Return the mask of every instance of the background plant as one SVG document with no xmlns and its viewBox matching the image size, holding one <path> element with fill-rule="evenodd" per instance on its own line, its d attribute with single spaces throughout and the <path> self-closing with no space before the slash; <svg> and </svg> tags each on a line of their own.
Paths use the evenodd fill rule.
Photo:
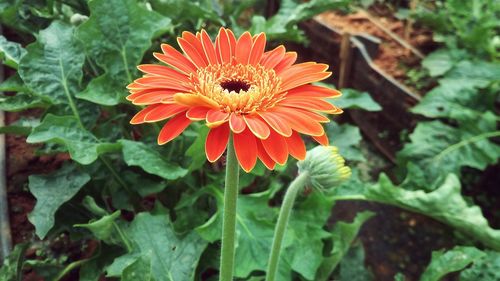
<svg viewBox="0 0 500 281">
<path fill-rule="evenodd" d="M 84 252 L 90 241 L 96 241 L 98 246 L 86 258 L 74 259 L 64 255 L 43 254 L 49 247 L 36 239 L 17 245 L 0 274 L 7 280 L 15 280 L 30 268 L 48 280 L 59 280 L 76 268 L 80 280 L 97 280 L 102 275 L 136 281 L 139 274 L 146 280 L 216 280 L 217 258 L 219 249 L 223 177 L 220 164 L 211 165 L 205 162 L 203 143 L 207 133 L 205 126 L 193 124 L 180 139 L 161 147 L 155 144 L 158 127 L 146 125 L 132 127 L 127 123 L 137 109 L 125 102 L 126 85 L 139 75 L 135 66 L 141 62 L 153 61 L 149 54 L 158 49 L 161 42 L 173 43 L 181 31 L 205 28 L 212 34 L 223 24 L 240 33 L 247 29 L 254 33 L 262 31 L 277 44 L 287 41 L 305 42 L 306 38 L 296 24 L 326 9 L 345 7 L 346 1 L 283 1 L 273 17 L 261 1 L 233 1 L 227 5 L 214 1 L 136 1 L 132 0 L 50 1 L 0 1 L 0 19 L 7 29 L 16 32 L 12 38 L 0 37 L 0 51 L 3 62 L 13 74 L 0 85 L 0 90 L 8 93 L 1 96 L 0 110 L 25 112 L 16 122 L 0 129 L 1 132 L 25 135 L 41 155 L 68 153 L 70 159 L 49 174 L 31 175 L 27 186 L 38 202 L 28 219 L 35 227 L 37 237 L 49 244 L 67 234 Z M 460 280 L 495 280 L 499 267 L 500 231 L 489 226 L 480 209 L 462 194 L 461 186 L 468 188 L 471 180 L 465 181 L 465 168 L 479 176 L 482 170 L 498 161 L 500 149 L 496 142 L 498 116 L 495 104 L 498 98 L 500 73 L 494 37 L 485 36 L 498 29 L 498 6 L 492 1 L 470 1 L 472 6 L 463 7 L 449 0 L 430 5 L 424 2 L 415 18 L 434 28 L 436 39 L 448 43 L 428 56 L 422 63 L 430 78 L 438 83 L 412 111 L 427 118 L 419 123 L 398 155 L 398 167 L 388 172 L 397 184 L 384 176 L 370 175 L 376 168 L 359 129 L 355 125 L 330 123 L 327 127 L 330 138 L 353 168 L 353 179 L 334 191 L 300 194 L 286 234 L 279 280 L 326 280 L 332 268 L 336 278 L 370 280 L 369 270 L 363 267 L 363 249 L 354 241 L 362 224 L 375 214 L 361 211 L 352 222 L 327 223 L 335 202 L 354 199 L 387 204 L 431 217 L 447 225 L 457 233 L 455 249 L 435 253 L 421 280 L 437 280 L 450 271 L 441 265 L 454 261 L 453 271 L 472 265 L 460 274 Z M 236 276 L 242 280 L 259 280 L 263 277 L 283 189 L 296 175 L 295 163 L 291 162 L 272 174 L 261 165 L 249 174 L 242 174 L 238 216 L 238 243 Z M 345 109 L 382 110 L 367 94 L 348 89 L 336 104 Z M 24 260 L 24 252 L 31 247 L 41 252 L 39 258 Z M 473 8 L 481 7 L 477 13 L 464 13 Z M 481 36 L 477 44 L 472 44 L 474 36 Z"/>
</svg>

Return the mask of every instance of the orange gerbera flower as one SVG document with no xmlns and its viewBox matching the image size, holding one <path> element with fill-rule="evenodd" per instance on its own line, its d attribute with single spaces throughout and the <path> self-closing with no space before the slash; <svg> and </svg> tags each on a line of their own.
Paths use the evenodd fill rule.
<svg viewBox="0 0 500 281">
<path fill-rule="evenodd" d="M 258 157 L 268 169 L 273 169 L 276 163 L 283 164 L 287 161 L 288 154 L 302 161 L 306 154 L 305 145 L 299 134 L 311 135 L 319 144 L 328 145 L 328 140 L 321 123 L 330 121 L 321 113 L 338 114 L 343 111 L 324 99 L 341 96 L 339 91 L 310 84 L 324 79 L 330 76 L 332 72 L 327 72 L 328 65 L 311 62 L 294 64 L 298 55 L 294 52 L 286 52 L 283 45 L 265 53 L 266 37 L 264 33 L 252 36 L 247 31 L 237 39 L 230 29 L 221 28 L 214 44 L 204 29 L 195 35 L 185 31 L 177 41 L 184 55 L 166 43 L 161 46 L 163 53 L 154 53 L 154 57 L 169 66 L 149 64 L 137 66 L 145 75 L 127 86 L 131 94 L 126 98 L 135 104 L 148 106 L 133 117 L 130 123 L 137 124 L 148 122 L 155 122 L 171 118 L 164 126 L 158 136 L 158 144 L 165 144 L 179 135 L 194 121 L 205 121 L 210 130 L 206 139 L 205 148 L 207 159 L 211 162 L 218 160 L 225 151 L 231 132 L 233 133 L 234 146 L 237 158 L 242 168 L 248 172 L 254 167 Z"/>
</svg>

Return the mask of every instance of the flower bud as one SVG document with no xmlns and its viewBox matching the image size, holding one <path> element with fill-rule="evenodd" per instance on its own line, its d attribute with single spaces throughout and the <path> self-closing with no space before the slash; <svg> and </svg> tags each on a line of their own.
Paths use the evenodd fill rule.
<svg viewBox="0 0 500 281">
<path fill-rule="evenodd" d="M 351 175 L 351 171 L 349 167 L 345 165 L 345 161 L 338 152 L 338 148 L 333 146 L 318 146 L 307 152 L 307 156 L 304 160 L 297 163 L 299 169 L 299 173 L 308 172 L 309 174 L 308 181 L 306 185 L 323 190 L 324 189 L 329 189 L 337 186 L 342 182 L 348 179 Z"/>
</svg>

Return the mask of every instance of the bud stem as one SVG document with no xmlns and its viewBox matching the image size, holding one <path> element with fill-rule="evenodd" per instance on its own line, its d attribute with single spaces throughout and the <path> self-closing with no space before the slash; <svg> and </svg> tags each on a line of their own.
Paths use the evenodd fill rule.
<svg viewBox="0 0 500 281">
<path fill-rule="evenodd" d="M 267 271 L 266 281 L 274 281 L 278 270 L 279 260 L 284 236 L 289 220 L 290 215 L 297 195 L 299 191 L 303 189 L 309 175 L 309 171 L 304 171 L 291 183 L 285 194 L 275 230 L 274 235 Z"/>
<path fill-rule="evenodd" d="M 231 135 L 227 148 L 226 173 L 225 181 L 223 214 L 222 235 L 221 255 L 219 279 L 221 281 L 232 281 L 233 277 L 235 250 L 236 215 L 237 209 L 237 203 L 239 179 L 239 165 L 236 157 L 232 137 Z"/>
</svg>

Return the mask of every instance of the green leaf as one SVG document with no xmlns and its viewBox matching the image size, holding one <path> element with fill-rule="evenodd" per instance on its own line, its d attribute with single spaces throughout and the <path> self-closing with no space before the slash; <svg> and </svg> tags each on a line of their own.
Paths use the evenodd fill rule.
<svg viewBox="0 0 500 281">
<path fill-rule="evenodd" d="M 452 172 L 459 175 L 462 167 L 467 166 L 482 170 L 489 165 L 497 162 L 500 156 L 500 146 L 487 139 L 500 134 L 496 129 L 496 117 L 491 113 L 487 112 L 478 119 L 467 123 L 462 124 L 459 128 L 455 128 L 438 121 L 424 122 L 420 122 L 410 137 L 411 142 L 406 144 L 402 150 L 398 153 L 398 159 L 403 166 L 411 162 L 421 168 L 427 175 L 428 182 L 423 184 L 432 184 L 435 180 L 443 177 Z"/>
<path fill-rule="evenodd" d="M 81 164 L 86 165 L 95 161 L 101 153 L 116 151 L 120 149 L 121 145 L 117 143 L 104 143 L 100 142 L 91 133 L 80 126 L 76 118 L 69 116 L 56 116 L 49 113 L 38 126 L 33 129 L 32 133 L 28 136 L 27 141 L 28 143 L 53 142 L 65 145 L 70 154 L 71 158 Z"/>
<path fill-rule="evenodd" d="M 363 245 L 359 244 L 349 250 L 340 263 L 340 276 L 339 280 L 344 281 L 370 281 L 374 279 L 370 271 L 364 266 L 365 256 Z"/>
<path fill-rule="evenodd" d="M 10 96 L 4 95 L 0 95 L 0 110 L 11 112 L 16 112 L 32 108 L 43 107 L 47 106 L 44 101 L 40 98 L 23 92 L 19 92 L 14 95 Z"/>
<path fill-rule="evenodd" d="M 265 32 L 267 37 L 271 40 L 288 40 L 297 42 L 301 42 L 305 40 L 303 33 L 297 26 L 298 23 L 330 9 L 337 9 L 341 7 L 344 7 L 350 2 L 342 0 L 314 0 L 306 2 L 302 2 L 295 0 L 284 0 L 280 2 L 280 8 L 276 14 L 267 20 L 261 16 L 257 15 L 252 18 L 252 25 L 249 31 L 253 34 L 260 32 Z"/>
<path fill-rule="evenodd" d="M 484 281 L 493 281 L 500 280 L 500 252 L 492 251 L 485 251 L 486 255 L 479 259 L 475 260 L 471 266 L 464 270 L 460 274 L 460 281 L 475 281 L 479 280 Z"/>
<path fill-rule="evenodd" d="M 421 276 L 420 281 L 438 281 L 442 279 L 446 274 L 464 269 L 466 267 L 471 263 L 478 259 L 483 258 L 486 254 L 474 247 L 457 246 L 452 249 L 446 252 L 442 251 L 436 251 L 432 253 L 432 259 L 430 263 L 426 269 Z"/>
<path fill-rule="evenodd" d="M 28 91 L 28 89 L 25 85 L 18 72 L 17 72 L 13 75 L 12 75 L 0 83 L 0 91 L 5 92 L 20 92 L 24 91 L 24 92 Z"/>
<path fill-rule="evenodd" d="M 68 164 L 57 171 L 48 175 L 33 175 L 29 177 L 29 187 L 30 191 L 37 200 L 36 204 L 33 210 L 28 216 L 29 221 L 35 226 L 37 236 L 41 239 L 45 238 L 46 234 L 54 225 L 54 216 L 59 207 L 73 197 L 86 183 L 90 181 L 90 177 L 87 173 L 80 171 L 76 165 Z"/>
<path fill-rule="evenodd" d="M 478 61 L 462 60 L 443 78 L 442 78 L 440 82 L 444 80 L 450 83 L 454 83 L 466 85 L 469 87 L 484 88 L 490 85 L 491 83 L 500 81 L 500 64 L 491 62 L 483 61 Z"/>
<path fill-rule="evenodd" d="M 347 124 L 338 125 L 337 123 L 331 122 L 325 125 L 325 128 L 331 145 L 335 146 L 339 148 L 339 152 L 344 158 L 348 160 L 359 161 L 365 161 L 365 158 L 362 153 L 359 147 L 362 137 L 360 131 L 358 127 Z"/>
<path fill-rule="evenodd" d="M 80 82 L 82 78 L 82 68 L 85 57 L 80 45 L 73 38 L 74 28 L 66 23 L 54 21 L 49 27 L 41 31 L 38 36 L 36 42 L 31 44 L 26 48 L 28 52 L 21 60 L 19 64 L 19 73 L 21 77 L 31 91 L 48 99 L 57 104 L 66 104 L 71 103 L 71 99 L 80 91 Z"/>
<path fill-rule="evenodd" d="M 490 227 L 487 220 L 483 215 L 481 209 L 477 206 L 471 206 L 464 198 L 461 194 L 461 188 L 459 178 L 454 174 L 449 174 L 441 185 L 433 191 L 427 193 L 421 190 L 413 191 L 409 191 L 393 185 L 391 181 L 384 175 L 381 176 L 378 183 L 374 185 L 368 185 L 361 189 L 352 182 L 348 182 L 343 186 L 335 190 L 338 194 L 333 197 L 338 200 L 367 200 L 391 205 L 428 216 L 450 226 L 473 239 L 474 239 L 493 249 L 500 250 L 500 231 Z"/>
<path fill-rule="evenodd" d="M 0 59 L 2 63 L 10 67 L 17 69 L 19 64 L 20 59 L 26 54 L 26 51 L 19 43 L 13 42 L 8 41 L 3 35 L 0 35 Z"/>
<path fill-rule="evenodd" d="M 338 98 L 330 100 L 330 102 L 335 105 L 343 109 L 351 108 L 356 109 L 362 109 L 368 111 L 381 111 L 382 107 L 376 102 L 372 99 L 371 95 L 367 92 L 362 92 L 352 89 L 342 89 L 342 96 Z"/>
<path fill-rule="evenodd" d="M 105 242 L 109 244 L 119 244 L 121 241 L 116 232 L 117 225 L 115 224 L 115 220 L 119 218 L 121 214 L 120 209 L 109 215 L 105 215 L 97 220 L 92 220 L 86 224 L 77 224 L 73 226 L 85 228 L 91 231 L 96 238 Z"/>
<path fill-rule="evenodd" d="M 136 67 L 141 61 L 145 51 L 151 46 L 151 39 L 165 31 L 170 27 L 170 19 L 164 17 L 153 11 L 148 10 L 133 0 L 94 0 L 89 3 L 90 11 L 90 16 L 88 20 L 77 28 L 77 36 L 86 51 L 87 55 L 96 61 L 99 66 L 106 72 L 89 83 L 86 90 L 77 97 L 104 105 L 117 105 L 126 94 L 125 86 L 133 80 L 137 75 Z"/>
<path fill-rule="evenodd" d="M 26 136 L 30 134 L 32 130 L 32 126 L 33 127 L 37 126 L 40 122 L 41 121 L 39 119 L 23 118 L 23 117 L 18 120 L 5 127 L 0 127 L 0 134 L 4 133 L 6 134 L 21 135 Z"/>
<path fill-rule="evenodd" d="M 478 89 L 463 86 L 462 84 L 447 80 L 442 80 L 439 85 L 426 94 L 417 106 L 413 107 L 411 111 L 424 116 L 432 118 L 448 118 L 461 121 L 476 120 L 485 112 L 490 110 L 494 110 L 494 96 L 483 93 L 479 93 Z"/>
<path fill-rule="evenodd" d="M 148 213 L 139 213 L 134 219 L 128 228 L 125 233 L 135 245 L 135 251 L 118 258 L 108 268 L 108 276 L 118 276 L 127 274 L 127 268 L 131 266 L 147 271 L 144 267 L 145 262 L 140 262 L 135 265 L 133 264 L 144 256 L 151 256 L 151 273 L 155 281 L 172 281 L 170 280 L 186 281 L 193 280 L 196 267 L 200 257 L 207 244 L 196 233 L 192 232 L 184 237 L 180 237 L 175 233 L 168 216 L 161 214 L 155 215 Z"/>
<path fill-rule="evenodd" d="M 369 219 L 374 216 L 374 213 L 367 211 L 357 214 L 353 222 L 349 223 L 343 222 L 337 222 L 331 232 L 333 245 L 332 251 L 328 257 L 325 257 L 319 269 L 315 280 L 320 281 L 324 281 L 329 280 L 330 276 L 346 254 L 350 248 L 352 243 L 357 236 L 362 225 Z"/>
<path fill-rule="evenodd" d="M 205 148 L 205 143 L 207 135 L 209 130 L 207 126 L 201 126 L 198 131 L 197 137 L 191 146 L 187 149 L 185 154 L 192 158 L 189 168 L 190 171 L 196 170 L 202 167 L 206 161 Z"/>
<path fill-rule="evenodd" d="M 174 180 L 182 177 L 187 174 L 187 170 L 175 164 L 168 162 L 161 156 L 159 152 L 144 143 L 127 140 L 119 140 L 123 147 L 123 155 L 126 163 L 131 166 L 138 166 L 148 173 L 170 180 Z"/>
<path fill-rule="evenodd" d="M 21 280 L 22 274 L 22 269 L 24 260 L 25 252 L 28 247 L 28 243 L 21 243 L 17 244 L 9 255 L 3 262 L 3 264 L 0 268 L 0 279 L 6 281 L 16 281 Z"/>
<path fill-rule="evenodd" d="M 454 66 L 455 62 L 451 55 L 449 51 L 445 49 L 440 49 L 428 55 L 422 62 L 422 66 L 427 69 L 432 77 L 440 76 L 444 74 L 448 71 Z"/>
<path fill-rule="evenodd" d="M 153 280 L 152 277 L 152 265 L 151 267 L 152 252 L 142 256 L 135 261 L 124 269 L 122 275 L 122 281 L 149 281 Z"/>
<path fill-rule="evenodd" d="M 283 281 L 292 280 L 292 271 L 296 271 L 309 280 L 313 280 L 316 272 L 322 261 L 323 245 L 322 239 L 326 238 L 330 235 L 322 229 L 329 217 L 333 201 L 318 193 L 313 193 L 305 201 L 298 205 L 292 214 L 284 241 L 282 258 L 279 265 L 278 280 Z M 255 271 L 265 271 L 267 266 L 267 259 L 270 252 L 278 210 L 269 206 L 270 192 L 264 192 L 250 195 L 240 195 L 238 199 L 237 214 L 237 224 L 236 228 L 237 236 L 235 262 L 235 277 L 245 278 Z M 215 215 L 204 224 L 196 229 L 201 236 L 210 242 L 214 242 L 220 239 L 222 223 L 223 193 L 216 188 L 209 186 L 209 190 L 217 199 L 218 210 Z M 304 239 L 304 233 L 307 233 L 308 239 Z"/>
</svg>

